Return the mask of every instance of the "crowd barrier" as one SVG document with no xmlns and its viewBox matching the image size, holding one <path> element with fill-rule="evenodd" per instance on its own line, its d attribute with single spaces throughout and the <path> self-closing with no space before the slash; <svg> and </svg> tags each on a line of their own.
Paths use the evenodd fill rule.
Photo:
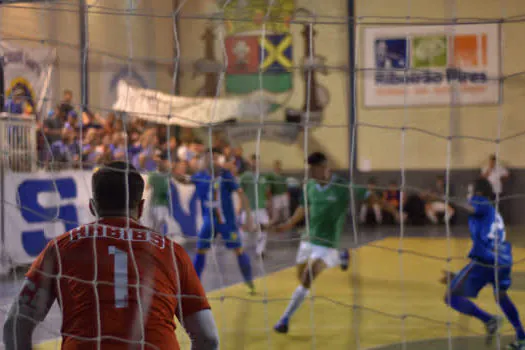
<svg viewBox="0 0 525 350">
<path fill-rule="evenodd" d="M 70 230 L 77 226 L 95 220 L 89 210 L 89 200 L 91 196 L 91 171 L 73 171 L 53 172 L 38 171 L 30 173 L 5 172 L 2 193 L 3 202 L 1 219 L 2 235 L 1 250 L 3 254 L 0 264 L 0 270 L 7 271 L 13 266 L 30 264 L 52 238 Z M 180 227 L 180 231 L 187 236 L 195 236 L 202 221 L 200 205 L 195 193 L 194 186 L 177 183 L 173 181 L 171 185 L 171 208 L 172 216 Z"/>
</svg>

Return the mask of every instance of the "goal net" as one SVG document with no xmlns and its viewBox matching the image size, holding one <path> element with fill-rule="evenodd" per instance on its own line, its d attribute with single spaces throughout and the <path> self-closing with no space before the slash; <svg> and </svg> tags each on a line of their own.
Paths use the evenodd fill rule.
<svg viewBox="0 0 525 350">
<path fill-rule="evenodd" d="M 466 201 L 468 185 L 481 174 L 491 180 L 504 221 L 520 223 L 520 217 L 505 195 L 516 192 L 519 181 L 506 182 L 498 189 L 498 182 L 523 163 L 519 139 L 522 134 L 520 79 L 522 68 L 520 37 L 524 6 L 518 1 L 503 0 L 478 2 L 440 1 L 333 0 L 315 1 L 285 0 L 50 0 L 34 2 L 0 2 L 0 49 L 3 59 L 5 113 L 0 119 L 1 243 L 0 270 L 8 276 L 0 282 L 5 290 L 0 307 L 0 320 L 4 319 L 30 265 L 49 242 L 65 232 L 95 220 L 89 209 L 92 173 L 114 159 L 134 164 L 148 184 L 142 222 L 182 245 L 195 262 L 203 238 L 198 236 L 205 218 L 197 185 L 184 183 L 193 173 L 217 171 L 205 155 L 211 148 L 221 153 L 215 161 L 232 174 L 254 204 L 272 221 L 288 222 L 297 207 L 306 205 L 305 219 L 290 231 L 262 234 L 266 229 L 253 209 L 257 224 L 249 230 L 244 224 L 240 197 L 234 196 L 233 231 L 226 238 L 215 225 L 201 278 L 217 324 L 222 349 L 359 349 L 480 348 L 485 330 L 482 323 L 458 315 L 442 302 L 448 288 L 439 283 L 442 270 L 457 271 L 465 265 L 470 242 L 466 215 L 459 206 Z M 313 152 L 322 152 L 348 194 L 346 219 L 339 243 L 320 250 L 331 249 L 333 260 L 321 259 L 324 269 L 315 279 L 304 302 L 291 319 L 288 335 L 273 331 L 299 285 L 316 274 L 312 263 L 297 277 L 298 247 L 309 240 L 314 226 L 309 182 L 317 181 L 315 192 L 330 190 L 331 183 L 313 179 L 306 159 Z M 61 309 L 55 304 L 35 332 L 34 341 L 43 350 L 60 345 Z M 256 294 L 250 295 L 243 283 L 243 267 L 228 243 L 238 238 L 251 262 Z M 512 328 L 505 326 L 494 340 L 494 348 L 503 348 L 513 337 Z M 497 314 L 491 290 L 480 293 L 480 305 Z M 183 325 L 177 324 L 176 335 L 183 350 L 192 347 Z M 151 177 L 160 174 L 169 178 L 162 199 Z M 99 328 L 94 337 L 70 336 L 100 346 L 106 337 Z M 338 269 L 345 251 L 351 252 L 348 271 Z M 151 275 L 140 275 L 140 287 L 154 288 Z M 261 237 L 268 237 L 264 256 L 259 255 Z M 130 253 L 124 265 L 130 269 L 138 263 Z M 242 187 L 243 174 L 251 173 L 254 181 Z M 519 230 L 507 230 L 507 236 L 519 242 Z M 99 280 L 85 284 L 97 294 Z M 525 299 L 517 292 L 513 301 L 519 306 Z M 525 252 L 514 248 L 516 262 Z M 93 267 L 100 263 L 93 253 Z M 443 284 L 452 285 L 450 274 Z"/>
</svg>

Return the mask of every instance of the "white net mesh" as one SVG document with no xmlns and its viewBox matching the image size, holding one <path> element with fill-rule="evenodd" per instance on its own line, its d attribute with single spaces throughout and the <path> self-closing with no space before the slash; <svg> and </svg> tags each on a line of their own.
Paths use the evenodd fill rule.
<svg viewBox="0 0 525 350">
<path fill-rule="evenodd" d="M 460 316 L 442 302 L 447 290 L 437 283 L 441 270 L 456 271 L 464 264 L 469 243 L 465 217 L 459 214 L 468 183 L 479 174 L 479 164 L 489 154 L 495 153 L 495 167 L 505 178 L 501 158 L 518 168 L 524 161 L 520 150 L 521 122 L 521 32 L 524 7 L 520 0 L 475 1 L 393 1 L 193 0 L 89 0 L 32 2 L 0 5 L 0 48 L 2 52 L 6 113 L 0 121 L 0 145 L 2 153 L 2 245 L 0 270 L 14 269 L 11 277 L 2 282 L 2 317 L 7 317 L 10 304 L 24 278 L 18 267 L 32 263 L 47 243 L 63 233 L 94 220 L 89 208 L 92 174 L 106 163 L 120 159 L 136 166 L 148 184 L 142 223 L 166 235 L 161 240 L 171 250 L 164 264 L 147 260 L 158 253 L 138 248 L 133 239 L 158 242 L 147 232 L 117 234 L 127 245 L 100 250 L 100 236 L 110 237 L 111 224 L 96 224 L 77 238 L 92 238 L 89 254 L 92 275 L 70 275 L 71 265 L 56 248 L 56 268 L 46 276 L 57 282 L 56 297 L 60 304 L 69 301 L 63 290 L 70 280 L 84 287 L 96 322 L 91 329 L 68 334 L 60 331 L 61 312 L 56 303 L 33 337 L 42 348 L 57 347 L 62 335 L 103 349 L 111 340 L 149 348 L 147 325 L 160 297 L 176 301 L 177 314 L 183 313 L 185 295 L 160 292 L 156 282 L 158 271 L 167 267 L 182 286 L 183 253 L 169 245 L 172 240 L 182 244 L 199 272 L 216 320 L 222 349 L 358 349 L 479 348 L 484 325 Z M 330 253 L 339 256 L 339 248 L 350 249 L 350 272 L 329 269 L 316 278 L 302 307 L 296 312 L 287 336 L 276 335 L 273 330 L 299 284 L 317 274 L 312 264 L 298 279 L 294 268 L 297 247 L 312 237 L 311 209 L 305 212 L 304 225 L 283 233 L 268 233 L 258 210 L 251 211 L 256 224 L 248 230 L 235 196 L 234 224 L 248 232 L 224 231 L 224 198 L 210 196 L 233 181 L 242 183 L 243 173 L 252 173 L 245 191 L 254 203 L 272 202 L 264 217 L 279 218 L 279 209 L 297 207 L 301 191 L 305 207 L 310 207 L 308 154 L 323 151 L 333 171 L 346 179 L 350 217 L 343 230 L 342 241 Z M 437 212 L 443 215 L 443 227 L 411 226 L 417 221 L 408 205 L 417 199 L 429 221 L 438 221 Z M 136 310 L 129 325 L 109 328 L 110 312 L 131 306 Z M 494 274 L 496 305 L 486 290 L 479 296 L 482 304 L 495 314 L 500 295 L 500 274 Z M 249 296 L 241 281 L 252 273 L 257 294 Z M 191 348 L 182 325 L 175 331 L 181 348 Z M 438 174 L 442 176 L 439 195 L 425 190 Z M 212 217 L 209 236 L 197 238 L 207 215 Z M 251 262 L 251 273 L 239 256 L 238 239 Z M 393 225 L 370 228 L 365 223 L 386 221 L 389 216 Z M 206 149 L 219 149 L 221 156 L 205 158 Z M 500 340 L 499 331 L 493 348 L 503 349 L 508 339 Z M 209 175 L 183 183 L 203 169 Z M 267 242 L 266 259 L 259 255 L 262 241 Z M 496 191 L 496 209 L 500 206 L 504 191 Z M 512 210 L 502 217 L 520 222 Z M 236 179 L 224 178 L 221 169 L 228 169 Z M 459 225 L 453 227 L 448 218 L 456 213 Z M 523 250 L 517 245 L 514 260 L 519 261 Z M 206 260 L 194 257 L 207 247 Z M 514 334 L 510 326 L 500 332 L 506 336 Z M 134 228 L 132 220 L 125 221 L 124 230 Z M 104 298 L 110 290 L 115 305 Z M 516 305 L 525 299 L 516 292 Z M 286 192 L 282 204 L 276 197 Z"/>
</svg>

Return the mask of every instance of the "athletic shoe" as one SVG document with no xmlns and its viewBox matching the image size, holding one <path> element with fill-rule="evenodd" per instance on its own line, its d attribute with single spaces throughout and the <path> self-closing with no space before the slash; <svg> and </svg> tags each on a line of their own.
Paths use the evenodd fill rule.
<svg viewBox="0 0 525 350">
<path fill-rule="evenodd" d="M 508 345 L 506 349 L 509 350 L 525 350 L 525 340 L 520 340 L 522 341 L 515 341 L 515 342 Z"/>
<path fill-rule="evenodd" d="M 501 328 L 502 325 L 504 320 L 503 317 L 499 316 L 495 316 L 485 324 L 486 330 L 486 344 L 488 345 L 492 344 L 494 337 Z"/>
<path fill-rule="evenodd" d="M 345 271 L 348 269 L 349 265 L 349 260 L 350 256 L 348 250 L 346 249 L 344 249 L 340 251 L 340 266 L 343 271 Z"/>
<path fill-rule="evenodd" d="M 254 295 L 256 295 L 255 283 L 254 285 L 253 281 L 249 281 L 251 282 L 246 282 L 247 287 L 248 285 L 249 290 L 249 294 L 253 296 Z"/>
<path fill-rule="evenodd" d="M 284 334 L 288 333 L 288 320 L 284 318 L 282 320 L 281 318 L 275 326 L 274 325 L 274 330 L 278 333 Z"/>
</svg>

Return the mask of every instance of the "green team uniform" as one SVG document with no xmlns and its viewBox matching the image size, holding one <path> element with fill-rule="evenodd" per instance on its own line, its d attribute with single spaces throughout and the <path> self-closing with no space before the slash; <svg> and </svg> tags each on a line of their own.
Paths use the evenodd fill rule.
<svg viewBox="0 0 525 350">
<path fill-rule="evenodd" d="M 169 195 L 170 176 L 166 174 L 157 173 L 151 173 L 148 178 L 148 184 L 152 190 L 151 202 L 151 206 L 164 206 L 169 207 L 169 201 L 170 193 Z"/>
<path fill-rule="evenodd" d="M 245 171 L 241 176 L 239 180 L 240 186 L 242 188 L 248 199 L 250 204 L 250 208 L 253 210 L 266 208 L 266 200 L 267 202 L 266 193 L 268 188 L 268 184 L 267 179 L 265 175 L 259 175 L 259 181 L 257 182 L 255 174 L 251 171 Z M 258 192 L 256 197 L 256 191 Z"/>
<path fill-rule="evenodd" d="M 304 240 L 308 241 L 312 244 L 332 248 L 338 248 L 341 235 L 346 218 L 349 205 L 350 195 L 347 181 L 334 175 L 329 183 L 324 185 L 319 184 L 313 179 L 309 180 L 307 184 L 307 197 L 309 228 L 309 232 L 305 233 Z"/>
<path fill-rule="evenodd" d="M 269 183 L 272 195 L 276 196 L 284 194 L 288 192 L 287 178 L 285 176 L 279 175 L 275 173 L 272 173 L 267 175 L 267 179 Z"/>
</svg>

